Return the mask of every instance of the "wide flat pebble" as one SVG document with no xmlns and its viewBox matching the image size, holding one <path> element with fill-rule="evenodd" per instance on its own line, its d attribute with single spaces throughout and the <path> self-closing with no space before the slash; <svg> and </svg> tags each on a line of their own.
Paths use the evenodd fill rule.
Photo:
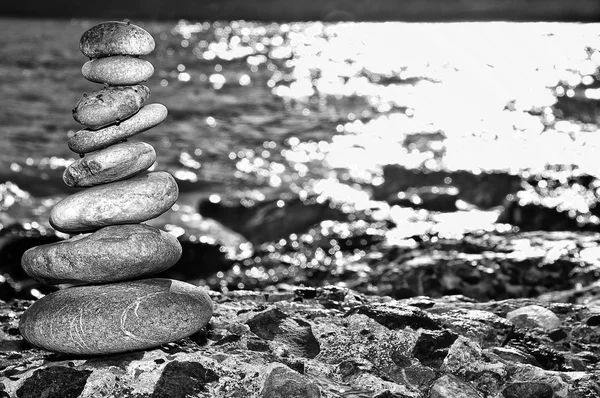
<svg viewBox="0 0 600 398">
<path fill-rule="evenodd" d="M 144 106 L 134 115 L 118 124 L 111 125 L 98 130 L 83 129 L 69 135 L 68 140 L 68 146 L 73 152 L 81 154 L 98 150 L 145 131 L 159 124 L 166 118 L 168 111 L 164 105 L 156 103 Z"/>
<path fill-rule="evenodd" d="M 110 21 L 98 24 L 87 30 L 82 36 L 80 40 L 80 49 L 83 54 L 90 58 L 96 58 L 117 55 L 146 55 L 153 51 L 155 47 L 155 42 L 152 36 L 144 29 L 134 24 L 117 21 Z"/>
<path fill-rule="evenodd" d="M 156 154 L 154 148 L 149 144 L 142 142 L 124 142 L 87 155 L 87 156 L 74 162 L 67 167 L 63 174 L 63 180 L 68 186 L 75 187 L 88 187 L 124 179 L 135 175 L 148 169 L 156 161 Z"/>
<path fill-rule="evenodd" d="M 178 195 L 177 183 L 171 174 L 162 171 L 144 173 L 123 181 L 114 182 L 89 188 L 71 195 L 60 202 L 52 209 L 49 220 L 52 227 L 61 232 L 72 233 L 91 231 L 109 225 L 139 223 L 156 217 L 170 209 L 177 199 Z"/>
<path fill-rule="evenodd" d="M 52 293 L 37 301 L 25 311 L 21 318 L 19 328 L 23 337 L 32 344 L 48 350 L 65 353 L 91 355 L 117 353 L 154 347 L 186 337 L 198 331 L 208 323 L 213 312 L 212 301 L 204 289 L 184 282 L 166 279 L 148 279 L 113 284 L 73 287 Z"/>
<path fill-rule="evenodd" d="M 150 91 L 148 87 L 143 85 L 134 85 L 132 86 L 121 86 L 109 87 L 89 93 L 80 99 L 73 110 L 73 117 L 77 122 L 95 130 L 111 124 L 119 122 L 131 116 L 137 112 L 150 96 Z"/>
<path fill-rule="evenodd" d="M 131 85 L 138 84 L 147 80 L 154 74 L 154 66 L 148 61 L 138 58 L 130 56 L 113 56 L 90 60 L 83 65 L 82 69 L 82 73 L 85 78 L 90 81 L 100 83 L 105 83 L 109 85 Z"/>
<path fill-rule="evenodd" d="M 182 253 L 181 244 L 174 236 L 166 232 L 144 224 L 120 225 L 108 226 L 90 234 L 79 235 L 67 240 L 31 248 L 22 255 L 21 264 L 27 274 L 38 281 L 51 284 L 72 283 L 78 284 L 116 282 L 151 275 L 168 269 L 178 261 Z"/>
</svg>

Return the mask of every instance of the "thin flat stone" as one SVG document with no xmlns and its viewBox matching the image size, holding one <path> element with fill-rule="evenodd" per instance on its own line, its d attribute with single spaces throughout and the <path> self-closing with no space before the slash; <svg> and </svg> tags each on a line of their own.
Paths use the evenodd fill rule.
<svg viewBox="0 0 600 398">
<path fill-rule="evenodd" d="M 178 189 L 177 184 L 173 176 L 166 172 L 147 172 L 123 181 L 114 182 L 89 188 L 71 195 L 60 202 L 51 211 L 49 220 L 52 227 L 61 232 L 70 233 L 88 232 L 110 225 L 139 223 L 156 217 L 170 209 L 177 199 L 178 195 Z"/>
<path fill-rule="evenodd" d="M 145 131 L 159 124 L 166 118 L 168 111 L 164 105 L 156 103 L 144 106 L 134 115 L 118 124 L 111 125 L 98 130 L 85 129 L 69 134 L 68 141 L 69 148 L 75 153 L 82 154 L 98 150 Z"/>
<path fill-rule="evenodd" d="M 154 68 L 152 64 L 146 60 L 130 56 L 119 55 L 115 56 L 94 59 L 85 63 L 82 68 L 82 74 L 87 80 L 98 83 L 105 83 L 112 86 L 117 85 L 135 85 L 147 80 L 154 74 Z"/>
<path fill-rule="evenodd" d="M 73 110 L 73 117 L 79 123 L 86 126 L 91 129 L 95 130 L 124 120 L 138 112 L 150 95 L 150 91 L 148 87 L 143 85 L 134 85 L 132 86 L 123 86 L 107 87 L 85 95 L 78 102 Z"/>
<path fill-rule="evenodd" d="M 21 264 L 27 274 L 40 282 L 51 284 L 71 283 L 82 284 L 113 282 L 148 276 L 168 269 L 178 261 L 182 253 L 181 244 L 174 236 L 166 232 L 144 224 L 107 226 L 91 234 L 79 235 L 67 240 L 31 248 L 22 255 Z"/>
<path fill-rule="evenodd" d="M 19 328 L 22 335 L 29 343 L 44 349 L 63 353 L 88 355 L 109 354 L 156 347 L 188 336 L 200 330 L 208 323 L 213 312 L 212 301 L 204 289 L 184 282 L 166 279 L 146 279 L 112 284 L 72 287 L 52 293 L 37 301 L 21 315 Z"/>
<path fill-rule="evenodd" d="M 87 30 L 81 37 L 79 46 L 82 53 L 89 58 L 94 58 L 118 55 L 146 55 L 152 52 L 155 47 L 155 42 L 152 36 L 144 29 L 134 24 L 117 21 L 111 21 L 98 24 Z"/>
<path fill-rule="evenodd" d="M 69 165 L 65 170 L 63 174 L 63 180 L 68 186 L 75 187 L 88 187 L 116 181 L 128 178 L 148 169 L 156 161 L 156 154 L 154 148 L 149 144 L 142 142 L 126 142 L 111 146 L 102 150 L 92 153 L 83 158 L 76 161 Z"/>
</svg>

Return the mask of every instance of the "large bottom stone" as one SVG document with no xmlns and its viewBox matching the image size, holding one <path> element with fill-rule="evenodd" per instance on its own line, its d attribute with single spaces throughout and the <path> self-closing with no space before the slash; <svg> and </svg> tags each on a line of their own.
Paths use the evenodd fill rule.
<svg viewBox="0 0 600 398">
<path fill-rule="evenodd" d="M 72 354 L 94 355 L 116 353 L 155 347 L 186 337 L 198 331 L 207 324 L 213 313 L 212 301 L 204 289 L 187 283 L 168 279 L 148 279 L 114 284 L 75 287 L 55 292 L 39 300 L 26 310 L 21 318 L 19 328 L 22 335 L 28 342 L 46 350 Z"/>
<path fill-rule="evenodd" d="M 21 262 L 23 268 L 33 279 L 50 284 L 71 283 L 100 283 L 121 281 L 151 275 L 166 270 L 178 261 L 182 253 L 181 244 L 173 235 L 144 224 L 107 226 L 91 234 L 79 235 L 67 240 L 31 248 L 24 253 Z"/>
</svg>

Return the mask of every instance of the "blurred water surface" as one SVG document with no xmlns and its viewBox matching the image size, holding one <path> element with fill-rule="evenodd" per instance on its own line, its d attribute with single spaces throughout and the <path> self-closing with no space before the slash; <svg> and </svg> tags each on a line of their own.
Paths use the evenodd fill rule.
<svg viewBox="0 0 600 398">
<path fill-rule="evenodd" d="M 148 58 L 157 71 L 148 83 L 152 93 L 150 101 L 166 104 L 170 113 L 166 122 L 134 138 L 154 145 L 158 155 L 157 168 L 169 170 L 177 177 L 182 192 L 176 215 L 166 220 L 183 229 L 197 228 L 202 219 L 197 213 L 198 200 L 206 198 L 213 202 L 241 202 L 245 207 L 270 199 L 304 198 L 316 195 L 362 210 L 380 207 L 394 222 L 412 221 L 410 229 L 393 232 L 402 238 L 431 230 L 431 222 L 471 230 L 494 224 L 499 213 L 462 206 L 464 211 L 429 215 L 375 203 L 372 193 L 385 183 L 384 166 L 397 165 L 408 169 L 464 171 L 477 175 L 499 171 L 517 175 L 536 173 L 552 165 L 565 165 L 591 176 L 599 176 L 600 26 L 596 24 L 545 23 L 340 23 L 166 22 L 132 21 L 146 28 L 156 38 L 157 48 Z M 77 47 L 82 32 L 99 21 L 1 19 L 0 52 L 0 178 L 13 184 L 5 187 L 2 224 L 17 220 L 46 226 L 49 208 L 71 191 L 59 180 L 64 167 L 78 157 L 66 145 L 67 133 L 82 128 L 71 118 L 71 110 L 82 94 L 101 87 L 82 78 L 80 68 L 86 60 Z M 585 203 L 577 208 L 580 213 L 590 215 Z M 419 196 L 408 198 L 418 205 Z M 581 204 L 575 196 L 568 201 Z"/>
</svg>

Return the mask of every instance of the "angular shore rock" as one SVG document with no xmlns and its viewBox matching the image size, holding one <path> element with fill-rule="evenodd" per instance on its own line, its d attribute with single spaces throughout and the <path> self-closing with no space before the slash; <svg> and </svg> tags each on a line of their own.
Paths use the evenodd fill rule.
<svg viewBox="0 0 600 398">
<path fill-rule="evenodd" d="M 597 307 L 519 299 L 479 302 L 460 296 L 436 298 L 422 296 L 400 301 L 380 296 L 364 295 L 339 287 L 288 289 L 270 289 L 262 291 L 209 292 L 216 304 L 213 316 L 204 330 L 187 338 L 147 351 L 88 358 L 48 353 L 26 344 L 17 330 L 18 318 L 30 302 L 16 300 L 9 303 L 0 303 L 0 331 L 5 331 L 4 341 L 0 341 L 0 378 L 7 396 L 19 396 L 19 391 L 35 391 L 38 395 L 53 388 L 66 389 L 68 377 L 73 378 L 73 393 L 82 398 L 102 396 L 126 397 L 135 396 L 288 397 L 401 397 L 419 398 L 467 396 L 472 397 L 596 397 L 600 391 L 600 348 L 597 343 L 600 314 Z M 560 321 L 558 328 L 549 332 L 527 324 L 516 326 L 506 319 L 510 311 L 536 304 L 556 314 Z M 424 313 L 437 328 L 421 328 L 419 322 L 408 322 L 405 326 L 379 321 L 371 315 L 383 312 L 404 319 L 407 313 Z M 314 339 L 293 339 L 294 350 L 289 347 L 298 325 L 303 333 L 310 331 Z M 316 339 L 320 346 L 318 356 L 305 356 Z M 141 315 L 145 308 L 142 304 L 137 312 Z"/>
<path fill-rule="evenodd" d="M 111 21 L 98 24 L 87 30 L 81 37 L 79 46 L 82 53 L 89 58 L 95 58 L 119 55 L 131 55 L 133 56 L 146 55 L 153 51 L 155 47 L 155 42 L 153 38 L 147 31 L 140 27 L 130 23 L 115 21 Z"/>
<path fill-rule="evenodd" d="M 112 86 L 121 85 L 135 85 L 147 80 L 154 74 L 154 66 L 149 62 L 139 58 L 125 55 L 114 56 L 94 59 L 85 63 L 82 68 L 82 74 L 87 80 L 98 83 L 104 83 Z"/>
<path fill-rule="evenodd" d="M 178 195 L 178 189 L 176 181 L 169 173 L 160 171 L 144 173 L 124 181 L 115 182 L 89 188 L 69 196 L 57 204 L 50 213 L 50 223 L 52 227 L 62 232 L 71 233 L 90 231 L 109 225 L 139 223 L 156 217 L 170 209 L 177 199 Z"/>
<path fill-rule="evenodd" d="M 114 123 L 117 123 L 135 114 L 142 106 L 150 96 L 150 91 L 148 87 L 143 85 L 134 85 L 132 86 L 123 86 L 109 87 L 86 94 L 82 99 L 80 99 L 73 110 L 73 117 L 79 123 L 91 129 L 95 130 Z"/>
<path fill-rule="evenodd" d="M 146 170 L 152 166 L 156 159 L 156 154 L 154 148 L 149 144 L 142 142 L 126 142 L 111 146 L 102 150 L 92 153 L 85 157 L 76 161 L 68 166 L 65 170 L 63 175 L 63 179 L 66 185 L 73 187 L 88 187 L 125 179 Z"/>
<path fill-rule="evenodd" d="M 111 125 L 98 130 L 86 129 L 80 130 L 69 135 L 68 140 L 68 146 L 73 152 L 81 154 L 87 153 L 101 149 L 137 134 L 145 131 L 161 123 L 166 117 L 168 113 L 167 108 L 163 105 L 158 103 L 145 105 L 134 115 L 118 124 Z"/>
<path fill-rule="evenodd" d="M 51 284 L 72 283 L 100 283 L 120 281 L 154 274 L 167 269 L 177 262 L 181 256 L 181 246 L 177 239 L 171 234 L 143 224 L 107 226 L 91 234 L 79 235 L 67 240 L 32 248 L 25 252 L 22 258 L 22 265 L 27 274 L 39 281 Z"/>
<path fill-rule="evenodd" d="M 203 328 L 212 315 L 213 309 L 212 301 L 204 289 L 184 282 L 166 279 L 147 279 L 115 284 L 73 287 L 55 292 L 35 302 L 21 317 L 19 329 L 23 337 L 33 345 L 52 351 L 75 354 L 91 355 L 117 353 L 154 347 L 189 336 Z"/>
<path fill-rule="evenodd" d="M 206 217 L 212 218 L 242 235 L 254 244 L 258 244 L 287 238 L 290 234 L 304 232 L 314 225 L 325 220 L 347 220 L 349 216 L 329 201 L 320 201 L 313 197 L 306 199 L 295 198 L 266 200 L 251 206 L 236 204 L 214 203 L 209 200 L 202 200 L 199 205 L 199 213 Z"/>
</svg>

